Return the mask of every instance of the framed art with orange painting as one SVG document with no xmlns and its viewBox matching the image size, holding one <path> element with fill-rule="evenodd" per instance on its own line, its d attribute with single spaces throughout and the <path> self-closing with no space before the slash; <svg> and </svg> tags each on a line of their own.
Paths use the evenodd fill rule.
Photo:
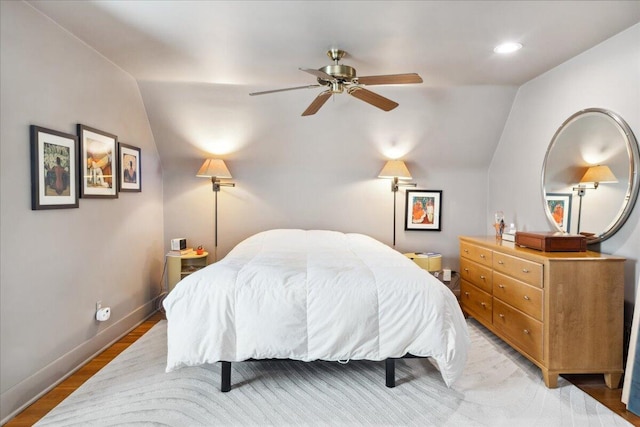
<svg viewBox="0 0 640 427">
<path fill-rule="evenodd" d="M 545 199 L 546 201 L 548 210 L 554 221 L 563 232 L 570 233 L 571 207 L 572 197 L 572 193 L 546 193 Z"/>
<path fill-rule="evenodd" d="M 406 197 L 405 224 L 405 230 L 441 231 L 442 200 L 442 190 L 406 190 Z"/>
</svg>

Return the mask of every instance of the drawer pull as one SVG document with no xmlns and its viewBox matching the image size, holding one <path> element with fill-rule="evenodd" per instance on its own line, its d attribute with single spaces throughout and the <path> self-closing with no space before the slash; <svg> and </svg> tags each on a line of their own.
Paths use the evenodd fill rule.
<svg viewBox="0 0 640 427">
<path fill-rule="evenodd" d="M 525 294 L 523 298 L 528 301 L 530 300 L 530 297 L 526 295 Z"/>
<path fill-rule="evenodd" d="M 469 297 L 468 296 L 471 294 L 469 292 L 465 292 L 465 296 Z"/>
<path fill-rule="evenodd" d="M 527 273 L 531 272 L 527 269 L 525 268 L 521 270 L 523 271 L 521 272 L 526 273 Z"/>
<path fill-rule="evenodd" d="M 486 303 L 482 302 L 480 303 L 483 308 L 486 308 Z"/>
<path fill-rule="evenodd" d="M 480 279 L 485 280 L 485 276 L 484 275 L 480 275 Z"/>
<path fill-rule="evenodd" d="M 468 249 L 466 249 L 462 250 L 466 253 L 469 253 Z"/>
<path fill-rule="evenodd" d="M 531 332 L 527 329 L 525 329 L 522 331 L 526 334 L 529 334 Z"/>
<path fill-rule="evenodd" d="M 504 314 L 499 314 L 499 317 L 503 319 L 504 319 L 505 315 L 504 317 Z"/>
<path fill-rule="evenodd" d="M 498 263 L 499 264 L 503 265 L 505 263 L 501 260 L 499 260 Z"/>
<path fill-rule="evenodd" d="M 480 254 L 480 257 L 484 259 L 485 257 L 485 255 L 484 254 Z"/>
<path fill-rule="evenodd" d="M 500 288 L 503 289 L 505 288 L 505 286 L 501 284 L 497 286 Z"/>
</svg>

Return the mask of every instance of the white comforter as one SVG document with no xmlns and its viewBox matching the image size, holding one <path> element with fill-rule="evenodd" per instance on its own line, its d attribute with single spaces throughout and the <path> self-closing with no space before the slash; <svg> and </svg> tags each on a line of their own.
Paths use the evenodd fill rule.
<svg viewBox="0 0 640 427">
<path fill-rule="evenodd" d="M 363 359 L 378 360 L 410 354 L 430 357 L 436 361 L 445 383 L 450 386 L 460 375 L 466 361 L 469 339 L 464 318 L 453 293 L 435 278 L 398 252 L 365 235 L 315 230 L 272 230 L 257 234 L 241 242 L 222 260 L 190 275 L 176 285 L 164 301 L 168 323 L 168 345 L 167 372 L 182 367 L 222 361 L 240 361 L 248 359 L 285 358 L 305 361 Z"/>
</svg>

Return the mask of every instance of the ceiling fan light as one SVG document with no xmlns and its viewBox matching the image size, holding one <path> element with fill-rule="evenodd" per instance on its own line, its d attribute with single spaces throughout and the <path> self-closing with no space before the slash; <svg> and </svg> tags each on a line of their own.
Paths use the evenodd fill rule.
<svg viewBox="0 0 640 427">
<path fill-rule="evenodd" d="M 515 42 L 509 42 L 498 45 L 494 48 L 494 52 L 500 54 L 507 54 L 512 53 L 521 49 L 523 46 L 522 44 Z"/>
</svg>

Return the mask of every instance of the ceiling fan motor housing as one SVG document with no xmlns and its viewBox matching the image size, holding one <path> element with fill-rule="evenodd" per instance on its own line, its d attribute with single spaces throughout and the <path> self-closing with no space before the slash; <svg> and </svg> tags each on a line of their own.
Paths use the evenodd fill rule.
<svg viewBox="0 0 640 427">
<path fill-rule="evenodd" d="M 354 79 L 356 78 L 356 70 L 352 67 L 347 65 L 337 64 L 333 64 L 320 68 L 319 70 L 334 77 L 336 79 L 342 82 L 346 82 L 350 83 Z M 321 78 L 318 78 L 318 82 L 325 85 L 331 82 Z"/>
</svg>

